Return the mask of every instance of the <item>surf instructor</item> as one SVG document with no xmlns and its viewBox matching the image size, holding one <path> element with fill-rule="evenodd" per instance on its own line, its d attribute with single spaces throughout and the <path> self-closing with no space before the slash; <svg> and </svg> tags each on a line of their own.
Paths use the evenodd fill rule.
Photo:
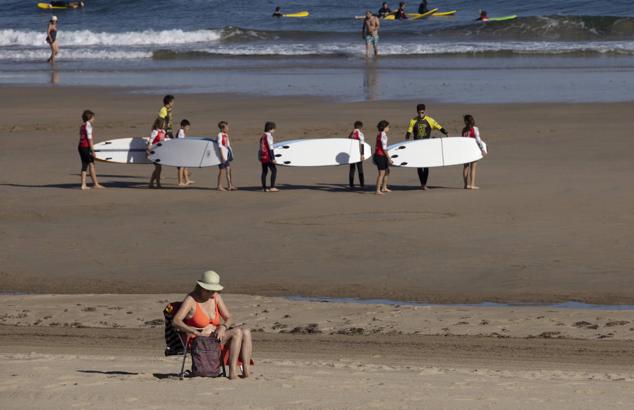
<svg viewBox="0 0 634 410">
<path fill-rule="evenodd" d="M 435 129 L 440 130 L 440 132 L 447 136 L 447 131 L 437 122 L 432 118 L 426 115 L 426 108 L 425 104 L 417 104 L 417 111 L 418 115 L 410 120 L 408 128 L 404 139 L 408 140 L 412 136 L 414 140 L 423 139 L 427 139 L 431 138 L 431 131 Z M 427 183 L 429 175 L 429 168 L 417 168 L 417 171 L 421 185 L 420 190 L 427 190 Z"/>
<path fill-rule="evenodd" d="M 378 45 L 379 35 L 378 33 L 380 25 L 379 19 L 375 16 L 368 10 L 366 13 L 362 28 L 362 36 L 366 42 L 366 57 L 369 58 L 371 54 L 371 47 L 374 52 L 374 56 L 378 56 Z"/>
</svg>

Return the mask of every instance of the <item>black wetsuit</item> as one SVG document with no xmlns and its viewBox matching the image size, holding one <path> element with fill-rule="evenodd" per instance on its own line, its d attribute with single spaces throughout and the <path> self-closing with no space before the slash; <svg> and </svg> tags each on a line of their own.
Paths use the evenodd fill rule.
<svg viewBox="0 0 634 410">
<path fill-rule="evenodd" d="M 389 7 L 385 9 L 382 6 L 378 11 L 377 13 L 377 17 L 382 18 L 383 18 L 391 14 L 392 12 L 390 8 Z"/>
<path fill-rule="evenodd" d="M 418 11 L 419 14 L 423 14 L 429 11 L 428 6 L 428 4 L 427 0 L 422 0 L 419 6 Z"/>
<path fill-rule="evenodd" d="M 400 19 L 408 19 L 407 15 L 406 14 L 404 9 L 399 8 L 395 13 L 395 19 L 399 20 Z"/>
</svg>

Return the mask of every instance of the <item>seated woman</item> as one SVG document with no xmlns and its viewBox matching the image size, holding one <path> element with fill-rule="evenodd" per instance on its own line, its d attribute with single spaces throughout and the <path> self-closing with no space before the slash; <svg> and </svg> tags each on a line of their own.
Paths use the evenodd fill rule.
<svg viewBox="0 0 634 410">
<path fill-rule="evenodd" d="M 202 276 L 192 292 L 187 295 L 173 320 L 173 325 L 179 330 L 192 336 L 208 336 L 215 335 L 225 346 L 229 346 L 230 355 L 229 366 L 229 379 L 237 379 L 238 367 L 238 359 L 242 360 L 242 376 L 247 378 L 250 374 L 250 369 L 252 353 L 252 342 L 250 330 L 240 326 L 232 326 L 232 318 L 219 292 L 224 288 L 220 284 L 220 276 L 215 271 L 206 271 Z"/>
</svg>

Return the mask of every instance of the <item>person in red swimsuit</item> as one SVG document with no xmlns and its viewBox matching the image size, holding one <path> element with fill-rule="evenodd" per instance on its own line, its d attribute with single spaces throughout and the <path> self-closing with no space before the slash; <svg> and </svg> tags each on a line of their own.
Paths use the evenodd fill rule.
<svg viewBox="0 0 634 410">
<path fill-rule="evenodd" d="M 224 288 L 220 284 L 220 276 L 215 271 L 206 271 L 202 276 L 192 292 L 186 296 L 173 320 L 174 327 L 192 337 L 214 335 L 225 345 L 229 344 L 230 357 L 229 362 L 229 378 L 234 379 L 238 377 L 238 359 L 242 360 L 242 377 L 249 377 L 251 372 L 252 344 L 251 333 L 249 329 L 241 326 L 232 326 L 233 320 L 219 292 Z"/>
</svg>

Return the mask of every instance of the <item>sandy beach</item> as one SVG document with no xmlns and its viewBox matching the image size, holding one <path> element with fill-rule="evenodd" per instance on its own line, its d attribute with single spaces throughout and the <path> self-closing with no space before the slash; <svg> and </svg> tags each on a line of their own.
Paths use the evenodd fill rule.
<svg viewBox="0 0 634 410">
<path fill-rule="evenodd" d="M 175 169 L 164 169 L 164 190 L 146 189 L 152 166 L 97 163 L 97 173 L 107 190 L 82 192 L 79 188 L 79 160 L 76 149 L 80 112 L 88 108 L 96 112 L 95 140 L 145 136 L 161 103 L 159 96 L 129 93 L 114 88 L 1 87 L 0 98 L 9 102 L 0 121 L 0 302 L 5 307 L 0 314 L 1 408 L 203 408 L 212 403 L 239 408 L 429 408 L 445 409 L 532 408 L 630 408 L 632 403 L 634 318 L 633 310 L 564 309 L 545 306 L 472 307 L 291 301 L 288 296 L 336 297 L 441 303 L 507 302 L 536 304 L 575 301 L 599 304 L 634 304 L 633 250 L 634 193 L 630 187 L 632 140 L 626 133 L 634 103 L 572 104 L 437 104 L 427 99 L 429 114 L 457 136 L 465 113 L 475 115 L 491 154 L 479 164 L 478 193 L 462 190 L 461 167 L 431 169 L 430 191 L 420 191 L 414 169 L 392 169 L 391 194 L 379 198 L 371 192 L 377 170 L 365 162 L 367 192 L 347 191 L 347 167 L 297 169 L 279 167 L 279 194 L 260 192 L 256 142 L 267 119 L 278 123 L 276 140 L 346 136 L 354 120 L 363 120 L 370 140 L 380 119 L 391 121 L 390 141 L 401 141 L 417 101 L 341 102 L 310 97 L 256 97 L 204 94 L 176 95 L 175 117 L 190 119 L 193 135 L 212 135 L 219 120 L 229 120 L 235 156 L 233 173 L 239 192 L 215 192 L 216 168 L 193 169 L 193 187 L 177 188 Z M 206 268 L 217 270 L 228 293 L 225 297 L 236 319 L 254 330 L 256 371 L 249 380 L 175 380 L 179 358 L 164 358 L 162 307 L 169 301 L 180 300 Z"/>
<path fill-rule="evenodd" d="M 251 379 L 232 382 L 226 379 L 177 379 L 179 357 L 162 358 L 163 343 L 162 308 L 167 301 L 178 300 L 183 295 L 67 295 L 1 296 L 0 301 L 6 308 L 0 319 L 0 355 L 3 361 L 0 397 L 4 408 L 163 408 L 167 406 L 208 407 L 210 399 L 216 404 L 241 408 L 437 408 L 442 409 L 529 408 L 629 408 L 632 400 L 634 322 L 630 311 L 597 311 L 528 307 L 496 308 L 420 307 L 306 302 L 247 295 L 225 295 L 225 299 L 238 319 L 255 331 L 255 374 Z"/>
</svg>

